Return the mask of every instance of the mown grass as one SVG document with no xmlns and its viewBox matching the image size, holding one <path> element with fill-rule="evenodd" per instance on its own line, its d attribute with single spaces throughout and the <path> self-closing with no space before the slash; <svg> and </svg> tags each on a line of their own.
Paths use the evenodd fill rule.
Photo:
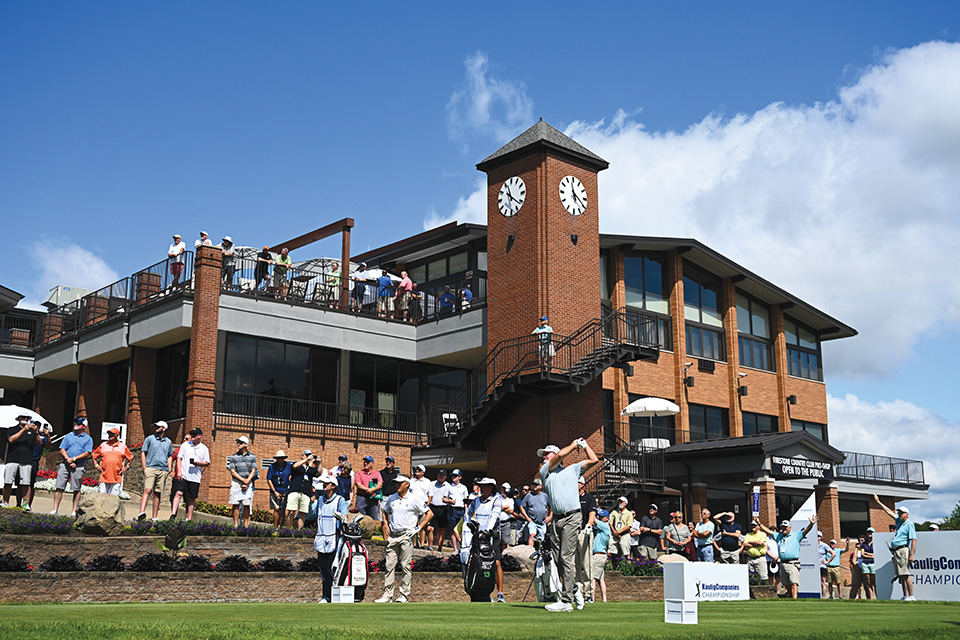
<svg viewBox="0 0 960 640">
<path fill-rule="evenodd" d="M 884 638 L 911 636 L 929 639 L 960 637 L 960 603 L 942 603 L 778 601 L 754 601 L 722 603 L 701 603 L 699 626 L 666 625 L 663 621 L 663 602 L 615 603 L 588 605 L 585 611 L 552 615 L 533 603 L 500 605 L 435 603 L 334 605 L 265 603 L 0 605 L 0 637 L 33 640 L 73 638 L 175 640 L 230 639 L 286 640 L 294 636 L 339 640 L 382 640 L 541 639 L 652 638 L 659 639 L 708 638 L 712 640 L 781 639 L 813 638 L 818 640 Z"/>
</svg>

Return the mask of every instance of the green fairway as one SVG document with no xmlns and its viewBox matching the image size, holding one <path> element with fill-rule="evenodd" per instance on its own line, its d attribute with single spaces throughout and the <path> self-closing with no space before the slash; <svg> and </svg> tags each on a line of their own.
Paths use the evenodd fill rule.
<svg viewBox="0 0 960 640">
<path fill-rule="evenodd" d="M 739 640 L 745 638 L 890 638 L 909 636 L 923 639 L 960 637 L 960 603 L 847 602 L 843 601 L 753 601 L 699 604 L 699 626 L 668 625 L 663 622 L 663 602 L 612 603 L 588 605 L 584 611 L 561 614 L 549 614 L 536 604 L 510 604 L 504 605 L 435 603 L 334 605 L 262 603 L 190 604 L 138 604 L 0 605 L 0 638 L 37 639 L 89 638 L 94 639 L 262 639 L 302 637 L 358 640 L 362 639 L 459 640 L 463 638 L 504 638 L 509 640 L 583 638 L 702 638 Z"/>
</svg>

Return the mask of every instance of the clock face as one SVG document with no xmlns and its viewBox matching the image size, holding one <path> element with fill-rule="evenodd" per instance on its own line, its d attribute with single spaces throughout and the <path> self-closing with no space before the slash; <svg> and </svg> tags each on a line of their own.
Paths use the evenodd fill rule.
<svg viewBox="0 0 960 640">
<path fill-rule="evenodd" d="M 575 176 L 566 176 L 560 181 L 559 188 L 559 194 L 561 202 L 566 210 L 571 214 L 577 216 L 581 215 L 586 210 L 588 201 L 586 191 L 582 183 Z"/>
<path fill-rule="evenodd" d="M 498 205 L 500 211 L 504 216 L 509 217 L 514 215 L 519 211 L 523 204 L 526 193 L 525 183 L 520 177 L 514 176 L 505 181 L 499 192 Z"/>
</svg>

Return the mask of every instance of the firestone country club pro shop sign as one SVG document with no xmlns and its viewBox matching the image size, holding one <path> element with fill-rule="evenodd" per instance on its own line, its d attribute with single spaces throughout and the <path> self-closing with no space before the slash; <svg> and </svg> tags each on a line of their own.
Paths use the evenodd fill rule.
<svg viewBox="0 0 960 640">
<path fill-rule="evenodd" d="M 827 462 L 778 456 L 771 456 L 771 471 L 773 475 L 783 477 L 800 478 L 831 479 L 835 477 L 833 463 Z"/>
</svg>

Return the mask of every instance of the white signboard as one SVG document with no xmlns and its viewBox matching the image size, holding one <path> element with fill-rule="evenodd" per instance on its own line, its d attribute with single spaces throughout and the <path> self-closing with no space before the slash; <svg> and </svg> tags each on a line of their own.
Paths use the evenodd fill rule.
<svg viewBox="0 0 960 640">
<path fill-rule="evenodd" d="M 915 557 L 910 569 L 914 586 L 914 597 L 918 600 L 960 601 L 960 532 L 952 531 L 918 532 Z M 892 532 L 874 534 L 874 547 L 876 567 L 876 582 L 879 599 L 888 599 L 899 600 L 903 595 L 899 580 L 895 580 L 895 571 L 889 544 L 893 537 Z"/>
<path fill-rule="evenodd" d="M 120 434 L 119 438 L 120 442 L 126 443 L 127 429 L 127 424 L 121 423 L 103 422 L 101 426 L 101 440 L 107 441 L 108 437 L 108 430 L 115 428 L 120 429 Z"/>
<path fill-rule="evenodd" d="M 821 598 L 820 565 L 817 533 L 818 532 L 816 523 L 800 543 L 800 558 L 801 568 L 798 594 L 799 598 Z M 812 494 L 790 520 L 792 532 L 802 531 L 809 525 L 811 517 L 816 514 L 815 494 Z"/>
<path fill-rule="evenodd" d="M 750 596 L 749 587 L 748 569 L 746 565 L 735 565 L 695 562 L 664 563 L 664 600 L 697 601 L 738 600 L 748 600 Z"/>
<path fill-rule="evenodd" d="M 670 600 L 665 600 L 665 616 L 664 620 L 666 623 L 683 624 L 698 624 L 698 605 L 697 601 Z"/>
</svg>

